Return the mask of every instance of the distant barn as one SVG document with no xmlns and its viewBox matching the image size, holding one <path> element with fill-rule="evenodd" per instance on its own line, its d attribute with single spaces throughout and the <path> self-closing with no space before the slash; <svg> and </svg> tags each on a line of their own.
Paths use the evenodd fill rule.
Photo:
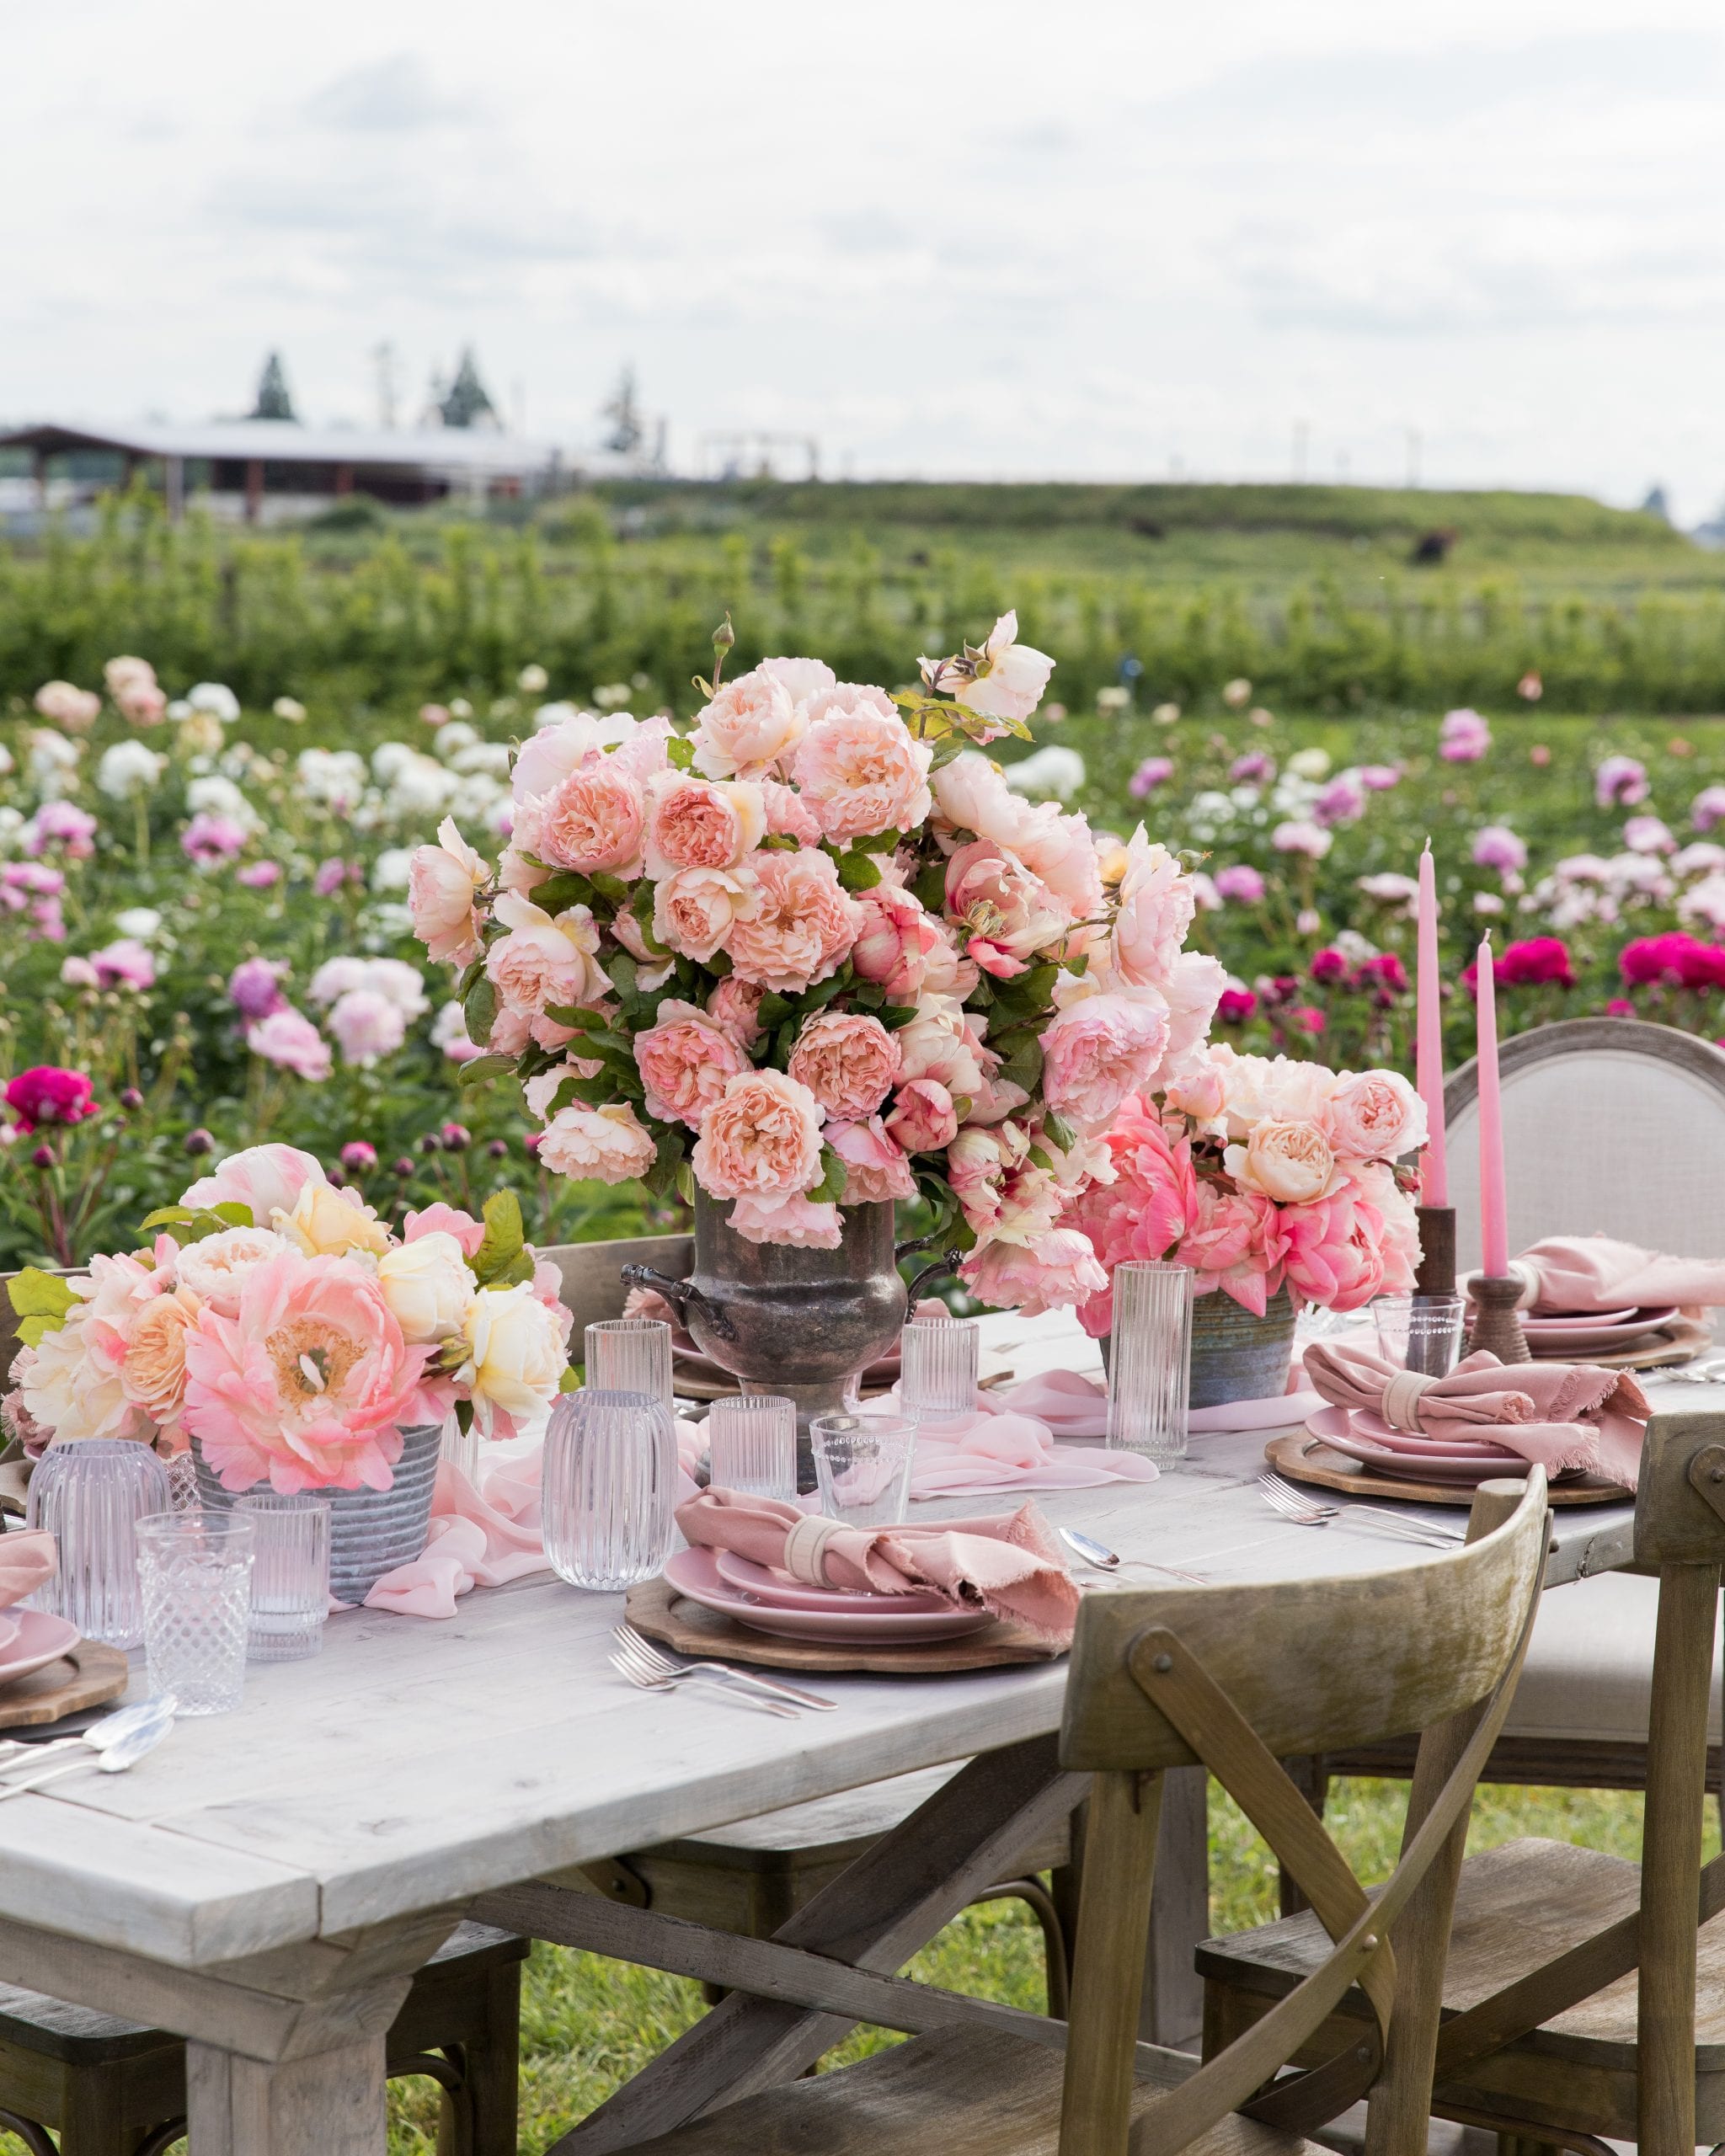
<svg viewBox="0 0 1725 2156">
<path fill-rule="evenodd" d="M 47 422 L 0 433 L 0 451 L 28 453 L 29 506 L 44 509 L 85 500 L 105 488 L 126 485 L 142 470 L 162 490 L 170 515 L 178 517 L 189 498 L 205 499 L 216 514 L 253 523 L 304 516 L 350 495 L 363 495 L 392 505 L 422 505 L 453 495 L 472 499 L 544 494 L 565 489 L 581 476 L 558 447 L 490 430 L 452 428 L 386 431 L 312 429 L 280 419 L 251 419 L 195 425 L 101 428 Z"/>
</svg>

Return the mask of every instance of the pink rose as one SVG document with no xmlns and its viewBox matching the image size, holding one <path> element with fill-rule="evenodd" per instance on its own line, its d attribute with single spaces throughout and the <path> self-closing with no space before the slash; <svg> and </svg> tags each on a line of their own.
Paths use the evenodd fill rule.
<svg viewBox="0 0 1725 2156">
<path fill-rule="evenodd" d="M 1343 1076 L 1329 1102 L 1327 1118 L 1331 1145 L 1336 1155 L 1344 1159 L 1387 1161 L 1424 1145 L 1427 1135 L 1425 1105 L 1412 1085 L 1397 1072 L 1378 1070 Z"/>
<path fill-rule="evenodd" d="M 646 1090 L 646 1114 L 660 1122 L 678 1122 L 698 1130 L 704 1110 L 723 1095 L 729 1080 L 748 1066 L 736 1040 L 694 1006 L 670 999 L 660 1005 L 655 1024 L 634 1037 L 633 1056 Z"/>
<path fill-rule="evenodd" d="M 1060 938 L 1071 926 L 1071 915 L 1012 851 L 991 841 L 976 840 L 957 849 L 948 863 L 945 889 L 946 917 L 959 926 L 967 954 L 987 972 L 1007 979 L 1024 972 L 1032 956 Z"/>
<path fill-rule="evenodd" d="M 521 805 L 552 790 L 615 737 L 606 723 L 590 713 L 572 712 L 554 725 L 539 727 L 519 749 L 510 776 L 513 801 Z"/>
<path fill-rule="evenodd" d="M 1119 884 L 1118 912 L 1110 932 L 1108 959 L 1114 974 L 1132 985 L 1160 987 L 1171 973 L 1195 914 L 1196 902 L 1192 879 L 1164 846 L 1147 842 L 1141 825 L 1128 844 L 1126 872 Z"/>
<path fill-rule="evenodd" d="M 1279 1225 L 1286 1239 L 1285 1274 L 1289 1285 L 1306 1301 L 1343 1313 L 1362 1307 L 1384 1289 L 1383 1218 L 1351 1184 L 1315 1203 L 1291 1206 L 1284 1210 Z"/>
<path fill-rule="evenodd" d="M 1243 1189 L 1255 1190 L 1282 1205 L 1309 1204 L 1326 1197 L 1337 1185 L 1335 1157 L 1322 1129 L 1313 1121 L 1266 1118 L 1254 1124 L 1245 1144 L 1229 1145 L 1223 1156 L 1227 1171 Z"/>
<path fill-rule="evenodd" d="M 910 891 L 884 882 L 862 894 L 857 899 L 862 925 L 850 957 L 858 979 L 881 985 L 890 1001 L 913 1002 L 921 991 L 929 956 L 944 946 L 942 928 Z"/>
<path fill-rule="evenodd" d="M 954 685 L 959 701 L 986 718 L 1028 721 L 1039 702 L 1055 666 L 1053 659 L 1034 648 L 1017 643 L 1017 616 L 1013 609 L 999 618 L 989 636 L 973 680 Z"/>
<path fill-rule="evenodd" d="M 757 671 L 782 684 L 795 706 L 805 711 L 810 704 L 838 686 L 833 670 L 823 661 L 806 657 L 773 657 L 762 659 Z"/>
<path fill-rule="evenodd" d="M 537 1150 L 539 1161 L 555 1173 L 574 1180 L 594 1179 L 614 1185 L 638 1178 L 653 1166 L 657 1151 L 652 1135 L 639 1123 L 629 1103 L 595 1108 L 572 1105 L 558 1112 L 546 1127 Z"/>
<path fill-rule="evenodd" d="M 805 1023 L 788 1059 L 788 1075 L 808 1088 L 828 1118 L 847 1122 L 870 1116 L 881 1107 L 900 1073 L 900 1054 L 895 1038 L 876 1018 L 860 1012 L 840 1012 L 830 1009 L 817 1013 Z"/>
<path fill-rule="evenodd" d="M 856 703 L 849 709 L 830 707 L 811 722 L 797 749 L 792 771 L 804 802 L 812 807 L 827 838 L 836 842 L 888 831 L 909 831 L 918 828 L 931 814 L 932 802 L 927 782 L 933 748 L 913 738 L 900 716 L 880 691 L 853 690 Z"/>
<path fill-rule="evenodd" d="M 1168 1013 L 1161 999 L 1140 1001 L 1103 992 L 1071 1004 L 1049 1023 L 1043 1034 L 1043 1093 L 1048 1106 L 1085 1132 L 1098 1134 L 1106 1129 L 1129 1095 L 1151 1084 L 1160 1066 L 1170 1037 Z"/>
<path fill-rule="evenodd" d="M 547 1006 L 595 1007 L 605 1000 L 611 985 L 598 962 L 599 934 L 589 908 L 577 905 L 554 919 L 526 899 L 505 891 L 494 902 L 494 918 L 509 931 L 489 946 L 483 965 L 504 1007 L 526 1017 L 541 1046 L 560 1046 L 569 1037 L 567 1029 L 542 1023 Z M 558 1038 L 541 1038 L 554 1030 Z"/>
<path fill-rule="evenodd" d="M 1017 1308 L 1027 1317 L 1081 1303 L 1106 1289 L 1108 1278 L 1086 1236 L 1076 1229 L 1053 1229 L 1023 1245 L 998 1240 L 978 1245 L 959 1268 L 967 1288 L 984 1303 L 997 1308 Z"/>
<path fill-rule="evenodd" d="M 641 873 L 641 846 L 645 822 L 645 806 L 641 786 L 611 758 L 600 755 L 561 780 L 550 792 L 523 803 L 512 835 L 518 848 L 553 866 L 589 875 L 603 873 L 630 878 Z"/>
<path fill-rule="evenodd" d="M 750 1047 L 764 1031 L 757 1012 L 766 991 L 758 985 L 740 980 L 732 974 L 720 980 L 708 999 L 708 1014 L 745 1049 Z"/>
<path fill-rule="evenodd" d="M 1183 1071 L 1204 1045 L 1221 995 L 1227 984 L 1227 975 L 1220 961 L 1209 953 L 1182 952 L 1160 988 L 1169 1014 L 1169 1033 L 1163 1069 L 1167 1075 Z"/>
<path fill-rule="evenodd" d="M 733 870 L 694 867 L 677 870 L 654 886 L 653 927 L 656 939 L 671 950 L 705 965 L 719 949 L 728 947 L 737 923 L 756 913 L 759 905 L 759 890 L 751 868 Z"/>
<path fill-rule="evenodd" d="M 949 1145 L 945 1165 L 947 1178 L 961 1206 L 967 1225 L 980 1238 L 999 1225 L 1003 1209 L 1003 1190 L 1007 1177 L 1028 1156 L 1030 1143 L 1028 1133 L 1017 1124 L 1006 1123 L 994 1128 L 965 1127 Z"/>
<path fill-rule="evenodd" d="M 695 769 L 710 778 L 765 777 L 794 750 L 807 720 L 783 681 L 762 667 L 723 686 L 712 702 L 698 715 L 693 735 Z"/>
<path fill-rule="evenodd" d="M 645 857 L 646 873 L 660 880 L 682 868 L 733 869 L 759 843 L 766 830 L 766 809 L 760 786 L 742 782 L 720 783 L 670 770 L 658 775 L 648 786 Z"/>
<path fill-rule="evenodd" d="M 215 1171 L 195 1182 L 182 1194 L 179 1203 L 192 1208 L 211 1208 L 224 1203 L 245 1205 L 249 1210 L 254 1227 L 269 1227 L 275 1210 L 291 1212 L 307 1183 L 323 1184 L 328 1181 L 323 1166 L 314 1155 L 288 1145 L 274 1143 L 247 1148 L 226 1158 Z"/>
<path fill-rule="evenodd" d="M 366 1066 L 399 1050 L 405 1041 L 406 1017 L 399 1005 L 377 990 L 360 987 L 339 997 L 328 1012 L 328 1022 L 339 1045 L 344 1064 Z"/>
<path fill-rule="evenodd" d="M 321 1082 L 329 1077 L 333 1064 L 329 1048 L 312 1021 L 289 1005 L 249 1026 L 244 1035 L 249 1050 L 279 1068 L 286 1069 L 308 1082 Z"/>
<path fill-rule="evenodd" d="M 675 970 L 675 956 L 654 949 L 648 942 L 641 922 L 631 910 L 618 909 L 609 924 L 609 932 L 617 943 L 638 962 L 637 986 L 643 993 L 649 993 L 662 985 Z"/>
<path fill-rule="evenodd" d="M 410 859 L 408 904 L 414 932 L 434 962 L 464 967 L 481 952 L 480 924 L 475 902 L 478 891 L 489 880 L 489 870 L 482 857 L 462 839 L 452 819 L 446 818 L 438 828 L 438 845 L 415 847 Z"/>
<path fill-rule="evenodd" d="M 1096 839 L 1083 815 L 1061 813 L 1052 802 L 1038 805 L 1027 822 L 1012 849 L 1024 865 L 1065 909 L 1073 920 L 1087 920 L 1103 911 L 1104 890 Z"/>
<path fill-rule="evenodd" d="M 856 1121 L 828 1123 L 823 1134 L 825 1140 L 846 1165 L 847 1178 L 841 1202 L 846 1205 L 914 1198 L 917 1190 L 907 1156 L 885 1129 L 878 1115 Z"/>
<path fill-rule="evenodd" d="M 1195 1291 L 1200 1294 L 1220 1289 L 1254 1315 L 1263 1315 L 1268 1294 L 1280 1281 L 1280 1267 L 1287 1244 L 1282 1225 L 1285 1218 L 1270 1200 L 1256 1192 L 1226 1193 L 1210 1181 L 1197 1181 L 1195 1223 L 1176 1251 L 1178 1262 L 1192 1266 L 1196 1273 Z"/>
<path fill-rule="evenodd" d="M 745 1195 L 735 1200 L 729 1223 L 740 1235 L 756 1243 L 836 1250 L 842 1244 L 842 1225 L 836 1203 L 816 1203 L 800 1193 L 767 1198 Z"/>
<path fill-rule="evenodd" d="M 859 907 L 842 889 L 833 860 L 824 853 L 769 851 L 756 855 L 743 873 L 756 901 L 749 912 L 734 920 L 727 946 L 736 976 L 780 992 L 799 993 L 834 973 L 851 950 L 862 922 Z"/>
<path fill-rule="evenodd" d="M 806 1191 L 820 1178 L 820 1111 L 812 1095 L 799 1082 L 772 1069 L 746 1070 L 729 1079 L 721 1098 L 705 1110 L 692 1156 L 693 1171 L 702 1187 L 714 1198 L 782 1197 Z"/>
<path fill-rule="evenodd" d="M 819 845 L 823 833 L 819 818 L 793 788 L 777 781 L 765 780 L 761 782 L 768 835 L 791 836 L 801 845 L 812 847 Z"/>
<path fill-rule="evenodd" d="M 884 1118 L 884 1127 L 906 1153 L 938 1152 L 950 1145 L 959 1132 L 959 1117 L 953 1100 L 947 1087 L 934 1079 L 916 1079 L 901 1086 L 895 1097 L 892 1113 Z"/>
<path fill-rule="evenodd" d="M 1028 800 L 1011 790 L 999 766 L 977 750 L 966 750 L 932 774 L 932 787 L 940 819 L 954 829 L 1010 848 L 1016 846 L 1035 813 Z"/>
</svg>

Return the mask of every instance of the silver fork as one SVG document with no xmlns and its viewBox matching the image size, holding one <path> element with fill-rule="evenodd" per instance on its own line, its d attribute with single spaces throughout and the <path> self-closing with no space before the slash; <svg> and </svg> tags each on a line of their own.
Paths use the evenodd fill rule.
<svg viewBox="0 0 1725 2156">
<path fill-rule="evenodd" d="M 1463 1546 L 1464 1536 L 1434 1524 L 1411 1521 L 1369 1504 L 1353 1502 L 1345 1508 L 1312 1501 L 1268 1470 L 1258 1477 L 1258 1489 L 1272 1508 L 1298 1525 L 1323 1528 L 1358 1513 L 1368 1516 L 1375 1533 L 1451 1550 Z"/>
<path fill-rule="evenodd" d="M 833 1711 L 837 1703 L 829 1699 L 770 1678 L 739 1670 L 726 1663 L 712 1661 L 678 1662 L 633 1627 L 624 1623 L 614 1628 L 613 1637 L 620 1647 L 630 1652 L 642 1667 L 660 1676 L 674 1679 L 697 1672 L 705 1673 L 800 1707 Z"/>
<path fill-rule="evenodd" d="M 689 1670 L 678 1678 L 653 1673 L 622 1648 L 607 1657 L 610 1665 L 634 1688 L 658 1693 L 674 1693 L 684 1680 L 704 1685 L 734 1705 L 757 1710 L 782 1719 L 800 1720 L 799 1711 L 788 1703 L 733 1689 L 700 1670 Z"/>
</svg>

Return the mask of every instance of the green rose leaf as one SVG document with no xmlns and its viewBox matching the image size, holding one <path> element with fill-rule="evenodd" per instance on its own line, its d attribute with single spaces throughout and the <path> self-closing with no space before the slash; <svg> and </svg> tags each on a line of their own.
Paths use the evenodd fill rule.
<svg viewBox="0 0 1725 2156">
<path fill-rule="evenodd" d="M 519 1200 L 512 1190 L 498 1191 L 486 1200 L 482 1211 L 486 1230 L 478 1250 L 469 1262 L 476 1279 L 482 1286 L 496 1283 L 524 1253 L 524 1230 Z"/>
<path fill-rule="evenodd" d="M 838 863 L 839 880 L 845 889 L 852 892 L 865 890 L 878 885 L 882 880 L 881 870 L 875 856 L 865 851 L 852 851 L 842 857 Z"/>
<path fill-rule="evenodd" d="M 1044 1129 L 1049 1141 L 1063 1153 L 1070 1151 L 1077 1141 L 1077 1133 L 1065 1118 L 1052 1110 L 1046 1110 L 1044 1118 Z"/>
<path fill-rule="evenodd" d="M 483 1047 L 489 1041 L 498 1009 L 498 998 L 494 985 L 488 976 L 482 974 L 468 991 L 462 1003 L 463 1017 L 468 1036 L 475 1043 Z"/>
<path fill-rule="evenodd" d="M 38 1334 L 59 1328 L 67 1313 L 78 1299 L 67 1280 L 35 1267 L 26 1267 L 8 1282 L 8 1293 L 14 1312 L 20 1319 L 42 1321 Z"/>
<path fill-rule="evenodd" d="M 671 735 L 665 743 L 667 761 L 673 768 L 686 771 L 692 769 L 695 750 L 692 740 L 685 736 Z"/>
<path fill-rule="evenodd" d="M 808 1193 L 809 1202 L 818 1203 L 841 1202 L 846 1187 L 848 1172 L 846 1163 L 830 1145 L 823 1145 L 820 1151 L 821 1178 Z"/>
</svg>

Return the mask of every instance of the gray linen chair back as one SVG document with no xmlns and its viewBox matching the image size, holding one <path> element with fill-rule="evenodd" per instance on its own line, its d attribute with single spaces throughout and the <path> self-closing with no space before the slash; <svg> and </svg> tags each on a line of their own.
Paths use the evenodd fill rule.
<svg viewBox="0 0 1725 2156">
<path fill-rule="evenodd" d="M 1604 1234 L 1648 1247 L 1707 1257 L 1725 1257 L 1725 1052 L 1710 1042 L 1674 1028 L 1630 1020 L 1605 1018 L 1568 1021 L 1531 1029 L 1503 1043 L 1500 1058 L 1510 1252 L 1551 1234 Z M 1480 1265 L 1477 1065 L 1471 1061 L 1451 1075 L 1445 1090 L 1450 1197 L 1457 1215 L 1457 1263 L 1466 1269 Z"/>
</svg>

